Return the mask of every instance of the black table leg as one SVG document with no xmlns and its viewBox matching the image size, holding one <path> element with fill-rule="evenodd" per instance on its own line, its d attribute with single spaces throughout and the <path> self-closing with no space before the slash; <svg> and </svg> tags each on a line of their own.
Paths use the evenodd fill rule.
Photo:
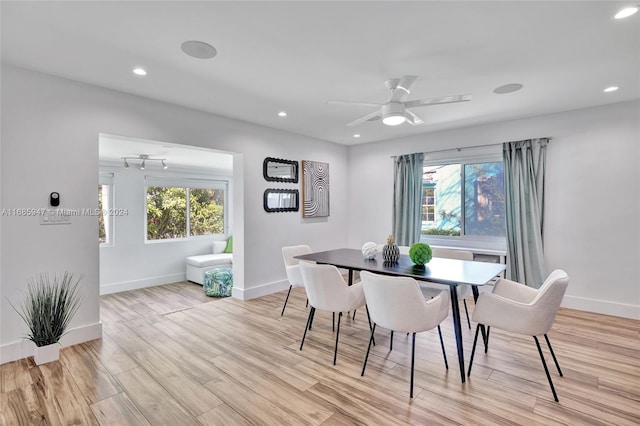
<svg viewBox="0 0 640 426">
<path fill-rule="evenodd" d="M 450 288 L 452 308 L 452 312 L 456 342 L 461 378 L 462 383 L 465 383 L 466 379 L 464 360 L 463 344 L 459 305 L 457 294 L 457 290 L 455 285 L 451 285 Z"/>
</svg>

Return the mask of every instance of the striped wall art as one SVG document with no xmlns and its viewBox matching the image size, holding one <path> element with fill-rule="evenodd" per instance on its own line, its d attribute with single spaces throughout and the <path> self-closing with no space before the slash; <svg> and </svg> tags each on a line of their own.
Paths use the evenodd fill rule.
<svg viewBox="0 0 640 426">
<path fill-rule="evenodd" d="M 329 164 L 320 162 L 302 160 L 303 176 L 302 188 L 303 206 L 302 217 L 326 217 L 330 215 L 329 178 Z"/>
</svg>

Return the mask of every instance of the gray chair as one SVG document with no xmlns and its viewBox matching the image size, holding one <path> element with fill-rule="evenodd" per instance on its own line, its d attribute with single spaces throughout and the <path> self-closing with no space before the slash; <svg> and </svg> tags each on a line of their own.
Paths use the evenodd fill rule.
<svg viewBox="0 0 640 426">
<path fill-rule="evenodd" d="M 323 265 L 301 262 L 299 267 L 307 294 L 309 303 L 311 307 L 300 346 L 302 351 L 307 332 L 311 327 L 315 313 L 317 309 L 339 314 L 337 324 L 333 364 L 336 364 L 340 324 L 342 312 L 351 311 L 366 305 L 361 282 L 348 286 L 337 268 L 332 265 Z"/>
<path fill-rule="evenodd" d="M 287 276 L 290 286 L 282 309 L 281 316 L 283 315 L 292 289 L 294 287 L 304 287 L 301 273 L 299 267 L 300 260 L 294 258 L 296 256 L 311 253 L 312 251 L 309 245 L 299 245 L 295 246 L 282 247 L 282 252 Z"/>
<path fill-rule="evenodd" d="M 559 376 L 563 375 L 547 334 L 553 324 L 569 281 L 568 275 L 563 270 L 554 270 L 538 290 L 516 282 L 500 278 L 496 283 L 493 293 L 484 293 L 479 296 L 472 318 L 478 323 L 476 328 L 473 346 L 467 376 L 471 373 L 479 331 L 482 326 L 495 327 L 509 332 L 533 336 L 555 401 L 559 401 L 537 336 L 544 336 L 557 369 Z M 488 348 L 489 327 L 487 328 L 485 344 L 485 353 Z"/>
<path fill-rule="evenodd" d="M 433 298 L 428 300 L 424 298 L 416 280 L 408 277 L 393 277 L 375 274 L 363 271 L 361 275 L 362 284 L 367 305 L 373 324 L 370 340 L 363 364 L 361 375 L 364 375 L 367 362 L 376 327 L 378 325 L 391 331 L 391 340 L 395 331 L 412 333 L 411 371 L 410 388 L 410 398 L 413 398 L 414 369 L 415 359 L 415 341 L 416 333 L 430 330 L 437 327 L 446 369 L 448 366 L 445 349 L 439 324 L 448 316 L 450 295 L 448 291 L 442 291 Z"/>
<path fill-rule="evenodd" d="M 471 251 L 441 248 L 432 248 L 433 257 L 453 259 L 473 261 L 474 257 Z M 472 293 L 471 285 L 458 285 L 456 290 L 458 299 L 463 301 L 466 316 L 469 329 L 471 329 L 470 317 L 468 311 L 466 300 Z M 448 287 L 440 285 L 421 282 L 421 288 L 425 297 L 432 297 Z"/>
</svg>

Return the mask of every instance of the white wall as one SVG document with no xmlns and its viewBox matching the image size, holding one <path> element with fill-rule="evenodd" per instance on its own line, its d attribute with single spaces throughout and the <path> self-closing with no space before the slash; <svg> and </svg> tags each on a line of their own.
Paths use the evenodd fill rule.
<svg viewBox="0 0 640 426">
<path fill-rule="evenodd" d="M 231 175 L 217 174 L 208 175 L 173 172 L 174 168 L 167 170 L 140 170 L 136 167 L 124 168 L 107 166 L 106 170 L 113 174 L 112 187 L 113 208 L 118 209 L 126 209 L 126 214 L 112 217 L 113 234 L 111 243 L 100 245 L 100 295 L 175 282 L 185 281 L 185 258 L 189 256 L 212 253 L 212 240 L 223 240 L 226 236 L 204 236 L 186 239 L 165 240 L 145 242 L 145 213 L 146 175 L 176 179 L 191 176 L 229 182 L 227 200 L 229 206 L 233 205 L 230 194 L 232 192 Z M 233 218 L 231 214 L 227 218 L 227 226 L 231 226 Z"/>
<path fill-rule="evenodd" d="M 640 318 L 640 166 L 640 102 L 635 101 L 512 121 L 426 134 L 393 141 L 351 147 L 349 151 L 349 245 L 358 248 L 366 241 L 382 241 L 392 230 L 393 163 L 390 156 L 548 136 L 553 137 L 547 156 L 545 230 L 544 234 L 547 269 L 561 268 L 567 271 L 571 278 L 563 306 L 632 318 Z"/>
<path fill-rule="evenodd" d="M 282 245 L 306 243 L 318 249 L 347 245 L 347 147 L 335 144 L 117 92 L 4 65 L 1 76 L 2 139 L 1 192 L 2 208 L 45 207 L 48 194 L 52 191 L 60 191 L 64 208 L 97 208 L 96 189 L 98 181 L 98 135 L 103 133 L 218 149 L 234 153 L 234 296 L 245 298 L 255 297 L 286 287 L 281 252 Z M 0 286 L 0 363 L 30 355 L 31 347 L 21 343 L 27 329 L 8 303 L 21 301 L 27 278 L 37 272 L 53 272 L 67 269 L 83 275 L 85 301 L 71 325 L 80 331 L 69 335 L 68 341 L 80 341 L 99 336 L 99 249 L 96 241 L 97 223 L 94 217 L 75 217 L 72 225 L 43 227 L 36 218 L 2 217 L 1 265 Z M 273 185 L 262 178 L 262 161 L 267 156 L 297 160 L 315 160 L 329 163 L 331 175 L 331 217 L 304 221 L 299 213 L 265 213 L 262 205 L 264 190 L 269 187 L 300 187 L 291 184 Z M 91 331 L 83 335 L 80 330 Z"/>
</svg>

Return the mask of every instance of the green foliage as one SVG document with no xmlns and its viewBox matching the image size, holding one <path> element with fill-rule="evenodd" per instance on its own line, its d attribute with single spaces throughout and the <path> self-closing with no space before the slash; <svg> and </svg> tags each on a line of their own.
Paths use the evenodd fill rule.
<svg viewBox="0 0 640 426">
<path fill-rule="evenodd" d="M 186 236 L 186 188 L 158 187 L 147 187 L 147 238 L 151 240 L 161 239 L 182 238 Z"/>
<path fill-rule="evenodd" d="M 212 189 L 194 189 L 167 187 L 147 187 L 147 239 L 152 240 L 162 239 L 183 238 L 187 237 L 187 196 L 189 200 L 189 236 L 199 235 L 224 234 L 224 191 Z"/>
<path fill-rule="evenodd" d="M 220 234 L 224 234 L 224 206 L 223 191 L 211 189 L 190 189 L 190 236 L 199 235 Z"/>
<path fill-rule="evenodd" d="M 65 272 L 62 277 L 56 276 L 50 278 L 48 274 L 41 274 L 28 280 L 28 288 L 26 297 L 19 309 L 14 308 L 29 327 L 30 333 L 26 337 L 40 347 L 59 342 L 60 338 L 64 335 L 72 318 L 78 310 L 82 299 L 78 291 L 78 284 L 82 278 L 75 279 L 71 273 Z"/>
<path fill-rule="evenodd" d="M 443 229 L 431 228 L 427 228 L 422 230 L 422 234 L 425 235 L 433 235 L 454 236 L 460 236 L 461 234 L 460 230 L 459 228 L 455 229 Z"/>
<path fill-rule="evenodd" d="M 416 243 L 411 246 L 409 252 L 409 256 L 413 262 L 417 265 L 423 265 L 429 262 L 432 258 L 432 249 L 428 244 L 424 243 Z"/>
<path fill-rule="evenodd" d="M 100 214 L 98 215 L 99 229 L 99 243 L 106 243 L 106 230 L 104 217 L 102 213 Z M 103 196 L 102 185 L 98 185 L 98 209 L 102 212 L 103 210 Z"/>
</svg>

